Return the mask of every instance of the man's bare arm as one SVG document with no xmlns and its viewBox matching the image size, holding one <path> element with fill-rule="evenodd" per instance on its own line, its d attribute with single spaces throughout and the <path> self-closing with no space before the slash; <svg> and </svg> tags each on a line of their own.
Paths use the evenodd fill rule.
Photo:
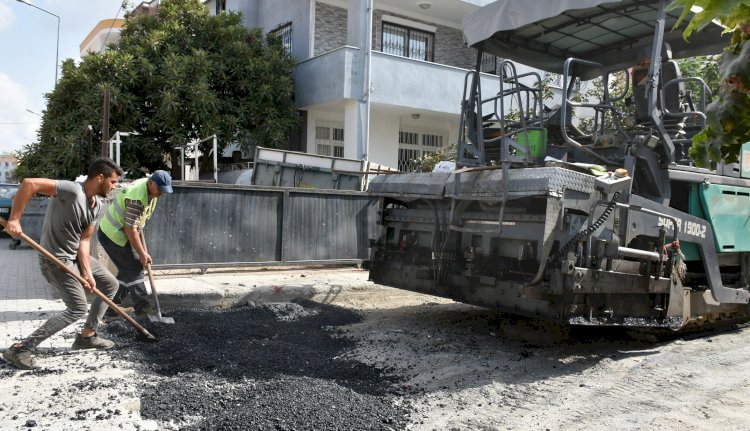
<svg viewBox="0 0 750 431">
<path fill-rule="evenodd" d="M 91 238 L 95 230 L 93 225 L 89 225 L 82 233 L 79 248 L 77 254 L 77 260 L 81 276 L 88 282 L 88 286 L 83 286 L 85 290 L 92 291 L 96 286 L 94 278 L 91 270 L 90 257 L 90 250 Z"/>
<path fill-rule="evenodd" d="M 37 193 L 49 196 L 55 196 L 57 191 L 56 181 L 44 178 L 25 178 L 21 184 L 13 200 L 11 212 L 5 229 L 8 234 L 14 237 L 19 236 L 22 232 L 20 221 L 22 215 L 29 200 Z"/>
</svg>

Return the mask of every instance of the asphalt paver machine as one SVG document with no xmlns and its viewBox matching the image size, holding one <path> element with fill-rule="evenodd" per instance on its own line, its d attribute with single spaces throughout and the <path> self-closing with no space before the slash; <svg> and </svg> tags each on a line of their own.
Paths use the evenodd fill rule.
<svg viewBox="0 0 750 431">
<path fill-rule="evenodd" d="M 750 183 L 740 165 L 720 164 L 711 169 L 699 168 L 687 157 L 692 137 L 706 125 L 705 108 L 711 93 L 700 78 L 683 76 L 675 59 L 718 53 L 729 43 L 718 25 L 709 25 L 685 41 L 682 36 L 687 20 L 674 29 L 682 10 L 668 10 L 668 0 L 539 0 L 532 8 L 525 0 L 504 0 L 487 5 L 463 18 L 464 36 L 469 45 L 477 48 L 477 68 L 466 75 L 455 171 L 378 176 L 370 182 L 369 191 L 382 200 L 382 236 L 372 241 L 371 279 L 384 285 L 451 298 L 462 302 L 574 325 L 612 325 L 678 329 L 707 322 L 744 320 L 748 317 L 750 253 Z M 549 108 L 544 101 L 544 73 L 561 75 L 559 106 Z M 580 98 L 582 84 L 598 79 L 601 91 L 593 101 Z M 497 77 L 477 72 L 489 56 L 497 56 Z M 592 126 L 585 133 L 576 120 L 589 117 Z M 518 62 L 535 70 L 517 73 Z"/>
</svg>

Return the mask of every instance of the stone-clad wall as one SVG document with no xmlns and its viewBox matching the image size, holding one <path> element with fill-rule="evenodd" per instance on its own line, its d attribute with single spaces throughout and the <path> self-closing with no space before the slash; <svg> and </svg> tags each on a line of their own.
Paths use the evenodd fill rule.
<svg viewBox="0 0 750 431">
<path fill-rule="evenodd" d="M 315 17 L 315 28 L 314 55 L 317 56 L 341 47 L 346 45 L 347 35 L 347 10 L 319 2 L 316 2 Z"/>
<path fill-rule="evenodd" d="M 462 34 L 460 30 L 383 11 L 375 10 L 374 15 L 373 44 L 373 51 L 381 51 L 382 16 L 385 14 L 437 27 L 435 34 L 435 41 L 434 62 L 466 69 L 472 68 L 475 63 L 476 50 L 464 46 Z M 315 44 L 314 55 L 317 56 L 345 45 L 347 38 L 347 9 L 316 2 L 315 29 Z"/>
</svg>

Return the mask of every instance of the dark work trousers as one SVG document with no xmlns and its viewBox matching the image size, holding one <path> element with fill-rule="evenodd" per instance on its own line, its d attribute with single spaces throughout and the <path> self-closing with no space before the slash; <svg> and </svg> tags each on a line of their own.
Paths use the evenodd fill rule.
<svg viewBox="0 0 750 431">
<path fill-rule="evenodd" d="M 27 348 L 33 348 L 43 341 L 86 315 L 88 305 L 85 292 L 80 282 L 74 277 L 60 268 L 45 257 L 40 256 L 40 266 L 42 274 L 58 293 L 67 307 L 63 312 L 52 317 L 22 342 Z M 118 286 L 116 278 L 100 263 L 92 257 L 90 263 L 92 273 L 97 289 L 109 298 L 113 298 Z M 92 302 L 85 326 L 96 330 L 101 319 L 107 309 L 107 305 L 97 296 Z M 64 265 L 74 272 L 80 274 L 77 262 L 72 260 L 63 260 Z"/>
<path fill-rule="evenodd" d="M 140 262 L 138 255 L 128 242 L 123 248 L 112 241 L 99 229 L 97 239 L 119 271 L 116 277 L 119 282 L 119 289 L 113 300 L 116 304 L 122 304 L 122 301 L 130 294 L 133 303 L 137 311 L 150 303 L 150 298 L 145 286 L 143 267 Z"/>
</svg>

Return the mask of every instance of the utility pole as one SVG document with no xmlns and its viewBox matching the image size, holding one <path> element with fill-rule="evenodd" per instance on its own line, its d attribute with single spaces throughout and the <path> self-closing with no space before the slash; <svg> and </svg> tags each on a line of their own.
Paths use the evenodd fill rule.
<svg viewBox="0 0 750 431">
<path fill-rule="evenodd" d="M 93 129 L 94 128 L 90 125 L 87 126 L 88 136 L 88 147 L 87 158 L 88 162 L 85 166 L 89 166 L 93 160 L 92 158 L 93 154 L 92 141 Z"/>
<path fill-rule="evenodd" d="M 104 92 L 103 109 L 103 114 L 101 138 L 101 148 L 100 157 L 109 157 L 108 150 L 109 128 L 110 100 L 110 95 L 109 88 L 105 88 Z"/>
</svg>

